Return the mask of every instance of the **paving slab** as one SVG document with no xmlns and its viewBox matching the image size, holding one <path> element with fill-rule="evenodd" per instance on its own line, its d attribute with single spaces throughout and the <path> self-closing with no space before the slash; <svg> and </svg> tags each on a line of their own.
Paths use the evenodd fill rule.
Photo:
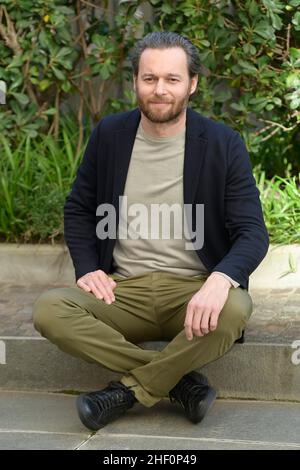
<svg viewBox="0 0 300 470">
<path fill-rule="evenodd" d="M 292 444 L 288 444 L 252 441 L 247 440 L 239 441 L 228 439 L 190 438 L 174 438 L 147 436 L 147 440 L 142 436 L 138 436 L 118 435 L 117 442 L 115 436 L 93 436 L 85 445 L 81 446 L 79 450 L 169 450 L 173 451 L 214 450 L 300 450 L 300 446 Z"/>
<path fill-rule="evenodd" d="M 180 407 L 176 405 L 176 409 L 167 402 L 159 403 L 155 408 L 147 409 L 137 407 L 131 410 L 130 418 L 129 414 L 99 431 L 80 448 L 83 449 L 117 449 L 121 448 L 134 449 L 189 449 L 294 449 L 300 450 L 300 423 L 299 418 L 300 404 L 245 401 L 217 400 L 203 421 L 197 425 L 187 422 Z"/>
<path fill-rule="evenodd" d="M 149 409 L 137 404 L 123 416 L 95 433 L 91 432 L 84 427 L 77 416 L 74 395 L 28 392 L 0 391 L 0 413 L 1 417 L 0 440 L 0 449 L 54 449 L 99 450 L 103 449 L 134 450 L 142 449 L 155 450 L 241 449 L 291 449 L 300 450 L 300 422 L 299 417 L 300 405 L 294 403 L 224 400 L 217 400 L 203 421 L 196 425 L 187 420 L 180 406 L 165 400 Z"/>
<path fill-rule="evenodd" d="M 151 408 L 145 408 L 141 406 L 136 406 L 122 418 L 108 425 L 104 430 L 100 430 L 95 436 L 100 437 L 107 434 L 138 436 L 150 436 L 163 439 L 167 437 L 186 439 L 206 439 L 244 441 L 289 444 L 300 447 L 300 422 L 299 418 L 300 404 L 277 402 L 268 402 L 241 400 L 226 400 L 218 399 L 211 408 L 203 421 L 196 425 L 187 421 L 180 406 L 176 404 L 171 404 L 166 400 Z"/>
<path fill-rule="evenodd" d="M 75 449 L 84 443 L 92 434 L 82 424 L 77 416 L 75 405 L 75 397 L 71 395 L 48 393 L 0 391 L 0 449 Z"/>
<path fill-rule="evenodd" d="M 30 431 L 26 432 L 12 431 L 8 431 L 1 429 L 0 432 L 0 450 L 74 450 L 81 446 L 84 441 L 82 439 L 80 435 L 73 435 L 62 433 L 38 432 Z"/>
</svg>

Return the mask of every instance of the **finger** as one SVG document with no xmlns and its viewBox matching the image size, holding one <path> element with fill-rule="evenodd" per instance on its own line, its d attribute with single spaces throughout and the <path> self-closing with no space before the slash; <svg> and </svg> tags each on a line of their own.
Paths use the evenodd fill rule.
<svg viewBox="0 0 300 470">
<path fill-rule="evenodd" d="M 88 282 L 89 282 L 89 287 L 90 285 L 91 290 L 96 297 L 97 298 L 100 300 L 103 300 L 104 298 L 104 294 L 101 288 L 101 285 L 100 287 L 97 285 L 96 284 L 92 278 L 90 278 Z"/>
<path fill-rule="evenodd" d="M 201 321 L 200 324 L 200 329 L 203 335 L 205 335 L 209 333 L 210 329 L 210 323 L 211 311 L 209 310 L 205 310 L 202 315 Z"/>
<path fill-rule="evenodd" d="M 97 285 L 100 287 L 101 284 L 101 290 L 104 295 L 104 299 L 108 304 L 112 303 L 115 299 L 113 291 L 109 279 L 105 274 L 106 273 L 100 273 L 97 277 Z"/>
<path fill-rule="evenodd" d="M 202 318 L 202 309 L 198 307 L 195 307 L 194 310 L 193 323 L 192 327 L 193 333 L 195 336 L 203 336 L 200 326 Z"/>
<path fill-rule="evenodd" d="M 77 283 L 78 287 L 79 287 L 86 291 L 87 292 L 91 292 L 91 288 L 86 284 L 85 283 L 84 281 L 80 280 L 78 280 Z"/>
<path fill-rule="evenodd" d="M 219 312 L 217 311 L 213 311 L 210 317 L 210 321 L 209 325 L 210 331 L 212 331 L 216 330 L 218 322 L 219 314 Z"/>
<path fill-rule="evenodd" d="M 184 324 L 185 330 L 185 334 L 188 341 L 189 339 L 189 341 L 193 339 L 193 333 L 192 329 L 194 310 L 193 312 L 193 307 L 189 302 L 187 309 L 187 311 Z"/>
<path fill-rule="evenodd" d="M 108 278 L 110 283 L 111 283 L 111 286 L 113 290 L 117 285 L 117 284 L 112 278 Z"/>
</svg>

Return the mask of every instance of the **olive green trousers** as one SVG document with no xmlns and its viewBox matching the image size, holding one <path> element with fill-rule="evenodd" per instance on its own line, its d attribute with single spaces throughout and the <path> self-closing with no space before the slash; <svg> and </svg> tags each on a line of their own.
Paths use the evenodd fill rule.
<svg viewBox="0 0 300 470">
<path fill-rule="evenodd" d="M 183 276 L 160 271 L 156 271 L 128 278 L 110 275 L 117 283 L 114 291 L 115 301 L 110 305 L 78 287 L 55 288 L 47 291 L 38 298 L 33 308 L 33 319 L 35 327 L 40 333 L 65 352 L 88 361 L 100 364 L 111 370 L 123 373 L 121 382 L 133 390 L 138 401 L 149 408 L 166 396 L 181 378 L 185 374 L 219 358 L 226 353 L 240 336 L 252 312 L 252 301 L 248 291 L 241 288 L 230 288 L 228 298 L 220 314 L 217 329 L 201 337 L 195 335 L 190 342 L 185 336 L 184 325 L 187 305 L 193 295 L 201 288 L 207 277 L 203 275 L 195 277 Z M 138 343 L 155 340 L 169 341 L 162 351 L 143 349 Z"/>
</svg>

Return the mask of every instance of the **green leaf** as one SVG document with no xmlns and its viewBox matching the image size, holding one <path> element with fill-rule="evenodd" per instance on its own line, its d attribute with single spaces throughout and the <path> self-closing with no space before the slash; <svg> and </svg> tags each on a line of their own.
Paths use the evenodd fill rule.
<svg viewBox="0 0 300 470">
<path fill-rule="evenodd" d="M 247 111 L 246 108 L 243 103 L 231 103 L 230 106 L 232 109 L 236 109 L 235 110 L 244 112 Z"/>
<path fill-rule="evenodd" d="M 74 69 L 73 68 L 73 64 L 72 62 L 68 60 L 64 60 L 62 63 L 65 69 L 70 70 Z"/>
<path fill-rule="evenodd" d="M 210 47 L 210 42 L 208 40 L 202 39 L 198 42 L 203 46 L 206 47 Z"/>
<path fill-rule="evenodd" d="M 15 56 L 8 66 L 5 68 L 8 70 L 14 68 L 18 68 L 22 66 L 24 61 L 23 55 L 19 54 L 20 55 Z"/>
<path fill-rule="evenodd" d="M 27 105 L 29 103 L 29 99 L 27 95 L 20 93 L 12 92 L 11 95 L 13 95 L 18 102 L 22 105 Z"/>
<path fill-rule="evenodd" d="M 290 104 L 290 108 L 292 109 L 296 109 L 300 107 L 300 98 L 296 98 L 292 100 Z"/>
<path fill-rule="evenodd" d="M 106 65 L 103 64 L 100 69 L 100 71 L 99 69 L 100 75 L 103 80 L 107 80 L 109 77 L 110 76 L 109 69 Z"/>
<path fill-rule="evenodd" d="M 217 19 L 217 23 L 220 28 L 223 28 L 224 26 L 224 18 L 220 15 L 218 15 Z"/>
<path fill-rule="evenodd" d="M 60 41 L 65 44 L 70 44 L 70 43 L 72 40 L 72 38 L 69 31 L 67 29 L 63 28 L 58 28 L 57 31 L 57 36 Z"/>
<path fill-rule="evenodd" d="M 69 55 L 73 53 L 73 49 L 69 47 L 62 47 L 56 55 L 56 59 L 62 59 Z"/>
<path fill-rule="evenodd" d="M 242 68 L 238 65 L 233 65 L 231 68 L 234 74 L 239 75 L 242 73 Z"/>
<path fill-rule="evenodd" d="M 34 77 L 30 77 L 29 79 L 31 83 L 35 85 L 39 85 L 39 81 L 40 83 L 39 79 Z"/>
<path fill-rule="evenodd" d="M 289 5 L 292 6 L 296 7 L 300 6 L 300 0 L 289 0 Z"/>
<path fill-rule="evenodd" d="M 62 15 L 66 15 L 66 16 L 70 17 L 74 16 L 74 10 L 72 8 L 62 5 L 58 6 L 55 6 L 56 11 L 62 14 Z"/>
<path fill-rule="evenodd" d="M 300 58 L 300 47 L 299 49 L 292 47 L 289 50 L 290 55 L 293 59 L 297 59 Z"/>
<path fill-rule="evenodd" d="M 286 80 L 286 84 L 288 88 L 295 88 L 299 86 L 300 86 L 300 72 L 298 73 L 293 73 L 289 75 L 288 76 Z"/>
<path fill-rule="evenodd" d="M 38 77 L 39 73 L 39 70 L 37 66 L 38 65 L 34 65 L 29 68 L 29 72 L 31 76 Z"/>
<path fill-rule="evenodd" d="M 39 80 L 38 84 L 41 91 L 44 91 L 51 86 L 51 81 L 47 79 L 44 79 L 40 81 Z"/>
<path fill-rule="evenodd" d="M 56 108 L 49 108 L 49 109 L 43 112 L 43 114 L 48 115 L 55 115 L 57 112 Z"/>
<path fill-rule="evenodd" d="M 300 12 L 295 12 L 297 13 L 293 16 L 292 23 L 293 24 L 296 26 L 295 29 L 298 30 L 300 29 Z"/>
<path fill-rule="evenodd" d="M 164 13 L 169 14 L 171 14 L 173 10 L 171 6 L 167 4 L 163 4 L 161 7 L 161 11 Z"/>
<path fill-rule="evenodd" d="M 271 13 L 272 24 L 275 29 L 280 30 L 282 27 L 282 21 L 280 17 L 276 14 Z"/>
<path fill-rule="evenodd" d="M 259 35 L 265 39 L 274 39 L 274 31 L 270 24 L 266 21 L 262 21 L 258 23 L 254 31 Z"/>
<path fill-rule="evenodd" d="M 67 93 L 71 90 L 72 86 L 70 82 L 69 81 L 65 81 L 62 85 L 62 90 Z"/>
<path fill-rule="evenodd" d="M 255 55 L 256 53 L 256 49 L 252 44 L 248 43 L 243 45 L 243 52 L 244 50 L 245 54 L 250 55 Z"/>
<path fill-rule="evenodd" d="M 38 136 L 38 132 L 36 130 L 24 128 L 25 133 L 29 136 L 27 137 L 36 138 Z"/>
<path fill-rule="evenodd" d="M 248 6 L 247 8 L 249 8 L 249 14 L 254 17 L 258 14 L 258 6 L 255 0 L 252 0 Z"/>
<path fill-rule="evenodd" d="M 9 92 L 11 92 L 15 89 L 17 88 L 22 84 L 23 80 L 23 76 L 20 76 L 14 80 L 13 81 L 10 87 Z"/>
<path fill-rule="evenodd" d="M 55 67 L 53 65 L 51 68 L 54 74 L 58 80 L 64 81 L 66 78 L 63 72 Z"/>
<path fill-rule="evenodd" d="M 47 49 L 48 47 L 48 38 L 45 30 L 42 30 L 39 35 L 39 42 L 40 46 L 44 49 Z"/>
<path fill-rule="evenodd" d="M 226 91 L 223 91 L 218 94 L 216 94 L 215 99 L 216 102 L 218 102 L 222 103 L 226 101 L 227 101 L 232 98 L 232 95 L 230 91 L 228 90 L 224 90 Z"/>
<path fill-rule="evenodd" d="M 245 72 L 252 73 L 257 73 L 257 70 L 255 66 L 249 62 L 244 60 L 240 60 L 239 59 L 238 64 Z"/>
</svg>

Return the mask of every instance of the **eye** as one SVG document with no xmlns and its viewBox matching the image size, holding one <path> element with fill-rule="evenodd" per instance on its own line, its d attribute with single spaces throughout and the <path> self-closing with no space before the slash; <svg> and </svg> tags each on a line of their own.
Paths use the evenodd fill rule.
<svg viewBox="0 0 300 470">
<path fill-rule="evenodd" d="M 178 82 L 178 79 L 174 78 L 170 78 L 169 80 L 171 83 L 175 83 Z"/>
<path fill-rule="evenodd" d="M 146 83 L 151 83 L 153 80 L 153 78 L 149 77 L 145 78 L 144 81 L 148 82 Z"/>
</svg>

